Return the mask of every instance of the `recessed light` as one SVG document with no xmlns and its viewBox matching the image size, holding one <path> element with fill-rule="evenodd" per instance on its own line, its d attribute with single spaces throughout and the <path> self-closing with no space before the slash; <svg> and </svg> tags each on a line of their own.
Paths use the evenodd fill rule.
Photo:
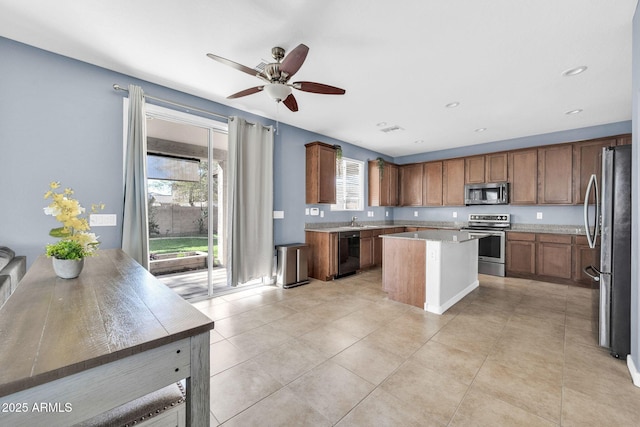
<svg viewBox="0 0 640 427">
<path fill-rule="evenodd" d="M 380 127 L 388 125 L 387 124 L 387 122 L 380 122 L 375 125 L 379 127 Z"/>
<path fill-rule="evenodd" d="M 414 141 L 415 144 L 419 144 L 424 143 L 424 140 L 421 139 L 419 140 Z"/>
<path fill-rule="evenodd" d="M 582 73 L 587 70 L 587 66 L 580 66 L 575 68 L 569 69 L 563 72 L 562 75 L 568 77 L 577 75 Z"/>
<path fill-rule="evenodd" d="M 580 109 L 574 109 L 576 110 L 571 110 L 564 113 L 567 115 L 573 115 L 581 113 L 584 110 Z"/>
<path fill-rule="evenodd" d="M 487 128 L 479 128 L 475 129 L 475 132 L 483 132 L 487 130 Z"/>
<path fill-rule="evenodd" d="M 454 108 L 460 105 L 460 103 L 458 102 L 453 102 L 446 104 L 445 107 L 448 108 Z"/>
</svg>

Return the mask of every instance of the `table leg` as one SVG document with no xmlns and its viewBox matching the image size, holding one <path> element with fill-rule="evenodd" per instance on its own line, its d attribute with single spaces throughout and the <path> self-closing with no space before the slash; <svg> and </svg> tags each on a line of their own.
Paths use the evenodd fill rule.
<svg viewBox="0 0 640 427">
<path fill-rule="evenodd" d="M 191 337 L 191 365 L 190 376 L 186 379 L 187 395 L 187 411 L 186 416 L 187 426 L 198 427 L 208 427 L 210 422 L 210 378 L 209 349 L 210 343 L 209 332 Z"/>
</svg>

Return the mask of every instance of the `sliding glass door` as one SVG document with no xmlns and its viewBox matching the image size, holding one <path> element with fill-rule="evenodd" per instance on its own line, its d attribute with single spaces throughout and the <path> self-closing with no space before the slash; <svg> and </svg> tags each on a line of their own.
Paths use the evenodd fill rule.
<svg viewBox="0 0 640 427">
<path fill-rule="evenodd" d="M 226 235 L 224 216 L 226 212 L 225 175 L 227 156 L 227 124 L 151 105 L 147 105 L 147 175 L 150 272 L 186 299 L 208 298 L 227 286 L 225 247 Z"/>
</svg>

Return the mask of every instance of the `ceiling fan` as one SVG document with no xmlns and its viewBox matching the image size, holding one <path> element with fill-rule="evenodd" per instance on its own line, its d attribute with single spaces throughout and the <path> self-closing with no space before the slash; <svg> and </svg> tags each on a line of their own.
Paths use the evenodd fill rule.
<svg viewBox="0 0 640 427">
<path fill-rule="evenodd" d="M 243 90 L 227 97 L 227 99 L 233 99 L 264 91 L 277 102 L 283 102 L 288 109 L 294 112 L 298 110 L 297 102 L 292 92 L 292 88 L 306 92 L 322 94 L 343 95 L 346 91 L 340 88 L 319 83 L 304 81 L 289 83 L 289 79 L 298 71 L 306 59 L 309 49 L 306 45 L 300 44 L 285 56 L 285 50 L 280 47 L 273 47 L 271 52 L 275 62 L 267 64 L 261 69 L 253 69 L 225 58 L 210 53 L 206 55 L 212 59 L 263 80 L 266 84 Z"/>
</svg>

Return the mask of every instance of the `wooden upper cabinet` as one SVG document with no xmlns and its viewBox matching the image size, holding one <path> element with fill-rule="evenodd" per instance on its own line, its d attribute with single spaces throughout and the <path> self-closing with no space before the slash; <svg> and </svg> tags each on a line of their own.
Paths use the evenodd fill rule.
<svg viewBox="0 0 640 427">
<path fill-rule="evenodd" d="M 503 153 L 496 153 L 479 156 L 469 157 L 465 158 L 465 184 L 487 183 L 504 182 L 508 181 L 508 156 L 506 152 Z"/>
<path fill-rule="evenodd" d="M 373 160 L 368 163 L 369 179 L 369 206 L 398 206 L 398 166 L 391 163 L 385 162 L 384 167 L 380 169 L 377 160 Z"/>
<path fill-rule="evenodd" d="M 617 141 L 616 145 L 628 145 L 632 144 L 632 135 L 630 134 L 624 134 L 626 135 L 621 135 L 617 137 Z"/>
<path fill-rule="evenodd" d="M 543 147 L 538 149 L 538 204 L 573 204 L 573 153 L 572 144 L 562 144 L 553 146 Z"/>
<path fill-rule="evenodd" d="M 529 205 L 537 204 L 537 180 L 538 174 L 537 163 L 537 149 L 530 149 L 511 152 L 509 153 L 508 170 L 508 180 L 510 184 L 510 204 Z"/>
<path fill-rule="evenodd" d="M 489 183 L 502 182 L 508 181 L 508 153 L 505 152 L 501 153 L 496 153 L 485 155 L 485 182 Z"/>
<path fill-rule="evenodd" d="M 465 201 L 464 195 L 465 173 L 465 158 L 459 158 L 443 161 L 443 205 L 448 206 L 463 206 Z"/>
<path fill-rule="evenodd" d="M 596 174 L 598 187 L 601 183 L 602 157 L 602 148 L 616 145 L 616 138 L 609 138 L 583 142 L 573 143 L 573 160 L 574 167 L 573 171 L 574 189 L 574 202 L 578 204 L 584 203 L 585 192 L 592 174 Z M 595 204 L 595 198 L 593 192 L 590 197 L 589 203 Z"/>
<path fill-rule="evenodd" d="M 308 204 L 336 204 L 336 149 L 331 145 L 320 142 L 305 143 L 306 151 L 306 193 L 305 202 Z"/>
<path fill-rule="evenodd" d="M 423 186 L 423 163 L 417 163 L 415 164 L 409 164 L 400 166 L 400 206 L 422 206 Z"/>
<path fill-rule="evenodd" d="M 485 183 L 485 156 L 474 156 L 465 158 L 465 184 Z"/>
<path fill-rule="evenodd" d="M 424 163 L 423 168 L 423 204 L 426 206 L 441 206 L 443 203 L 443 165 L 442 161 L 432 162 Z"/>
</svg>

